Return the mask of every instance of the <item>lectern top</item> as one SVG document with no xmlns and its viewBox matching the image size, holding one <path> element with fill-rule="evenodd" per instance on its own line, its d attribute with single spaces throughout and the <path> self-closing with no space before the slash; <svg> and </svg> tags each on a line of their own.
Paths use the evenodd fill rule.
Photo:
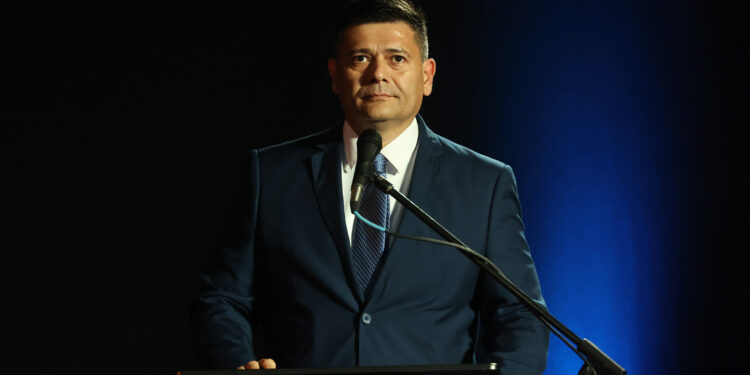
<svg viewBox="0 0 750 375">
<path fill-rule="evenodd" d="M 322 375 L 326 374 L 337 375 L 375 375 L 379 374 L 390 375 L 501 375 L 495 363 L 486 363 L 484 364 L 433 365 L 401 366 L 377 366 L 334 368 L 311 368 L 307 369 L 303 368 L 260 370 L 202 370 L 180 371 L 177 375 L 237 375 L 241 374 L 246 375 Z"/>
</svg>

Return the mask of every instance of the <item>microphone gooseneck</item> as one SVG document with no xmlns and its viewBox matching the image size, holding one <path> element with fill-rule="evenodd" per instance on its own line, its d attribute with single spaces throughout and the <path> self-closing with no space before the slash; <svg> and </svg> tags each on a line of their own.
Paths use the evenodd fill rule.
<svg viewBox="0 0 750 375">
<path fill-rule="evenodd" d="M 358 211 L 360 202 L 366 188 L 370 182 L 375 171 L 373 161 L 382 148 L 382 139 L 377 130 L 369 128 L 361 132 L 357 141 L 357 160 L 351 189 L 350 208 L 352 213 Z"/>
</svg>

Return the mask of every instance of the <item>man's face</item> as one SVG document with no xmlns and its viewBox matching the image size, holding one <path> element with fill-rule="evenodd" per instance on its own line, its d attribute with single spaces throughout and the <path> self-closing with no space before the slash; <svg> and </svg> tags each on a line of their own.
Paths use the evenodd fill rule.
<svg viewBox="0 0 750 375">
<path fill-rule="evenodd" d="M 431 93 L 435 66 L 434 60 L 428 59 L 423 63 L 414 33 L 409 25 L 403 22 L 393 23 L 370 23 L 350 27 L 344 31 L 337 59 L 329 60 L 328 66 L 332 79 L 332 90 L 338 95 L 345 115 L 350 124 L 359 132 L 367 127 L 373 126 L 383 131 L 407 126 L 419 111 L 423 97 Z"/>
</svg>

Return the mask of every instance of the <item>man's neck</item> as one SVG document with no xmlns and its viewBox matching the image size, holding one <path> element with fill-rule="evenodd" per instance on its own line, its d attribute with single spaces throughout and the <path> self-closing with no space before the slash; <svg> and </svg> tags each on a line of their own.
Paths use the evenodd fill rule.
<svg viewBox="0 0 750 375">
<path fill-rule="evenodd" d="M 395 139 L 409 127 L 413 119 L 410 119 L 409 121 L 402 123 L 395 124 L 390 122 L 377 122 L 359 123 L 349 122 L 350 125 L 355 132 L 359 134 L 364 130 L 368 128 L 373 128 L 379 132 L 382 138 L 382 147 L 386 146 Z"/>
</svg>

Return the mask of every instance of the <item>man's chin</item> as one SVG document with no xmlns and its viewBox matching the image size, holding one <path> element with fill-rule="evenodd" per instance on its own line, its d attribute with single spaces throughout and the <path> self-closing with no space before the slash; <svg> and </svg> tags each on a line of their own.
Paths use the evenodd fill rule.
<svg viewBox="0 0 750 375">
<path fill-rule="evenodd" d="M 391 111 L 385 110 L 367 110 L 362 115 L 362 119 L 369 122 L 386 122 L 395 120 L 396 116 Z"/>
</svg>

